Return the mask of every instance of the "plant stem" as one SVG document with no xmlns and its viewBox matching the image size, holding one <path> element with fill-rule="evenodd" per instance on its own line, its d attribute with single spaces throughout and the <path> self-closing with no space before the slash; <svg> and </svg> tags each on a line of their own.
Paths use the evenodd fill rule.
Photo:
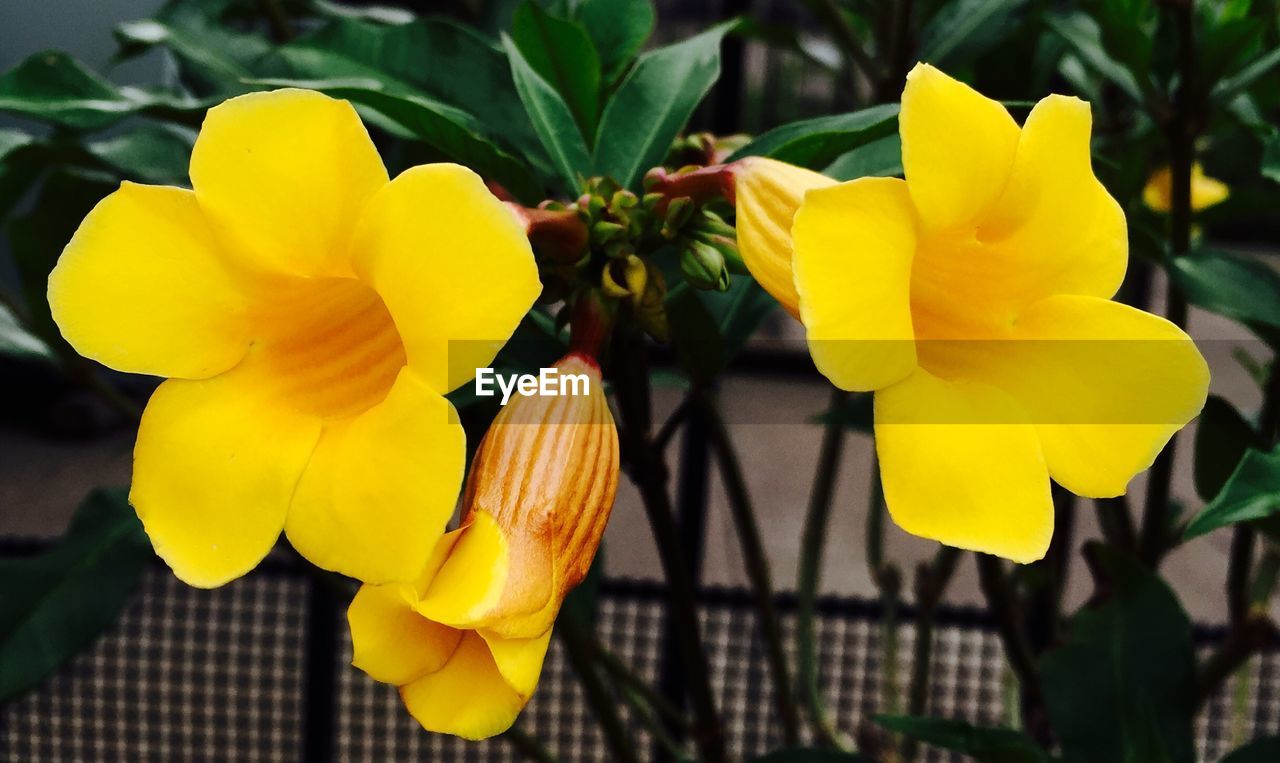
<svg viewBox="0 0 1280 763">
<path fill-rule="evenodd" d="M 558 763 L 557 759 L 541 742 L 531 735 L 525 732 L 518 726 L 513 726 L 502 735 L 511 745 L 527 759 L 536 763 Z"/>
<path fill-rule="evenodd" d="M 625 763 L 637 763 L 636 746 L 628 734 L 616 709 L 616 702 L 605 686 L 591 659 L 591 637 L 582 623 L 570 615 L 558 619 L 555 633 L 560 636 L 566 648 L 566 655 L 587 696 L 588 704 L 599 724 L 613 759 Z"/>
<path fill-rule="evenodd" d="M 1034 565 L 1044 573 L 1032 590 L 1028 603 L 1028 639 L 1034 655 L 1042 654 L 1058 633 L 1061 622 L 1061 604 L 1073 554 L 1076 496 L 1068 491 L 1055 485 L 1052 492 L 1055 512 L 1055 528 L 1050 546 L 1044 559 Z"/>
<path fill-rule="evenodd" d="M 1035 737 L 1043 742 L 1047 737 L 1047 720 L 1042 710 L 1043 694 L 1031 649 L 1022 626 L 1023 618 L 1003 565 L 998 558 L 977 552 L 976 557 L 981 587 L 997 626 L 1010 666 L 1019 682 L 1024 722 Z"/>
<path fill-rule="evenodd" d="M 812 723 L 821 743 L 842 749 L 847 746 L 827 716 L 819 682 L 815 627 L 816 595 L 827 528 L 844 443 L 844 427 L 838 423 L 828 423 L 825 428 L 815 478 L 802 535 L 798 581 L 797 634 L 801 689 Z M 836 389 L 832 394 L 828 410 L 837 409 L 847 401 L 849 393 Z"/>
<path fill-rule="evenodd" d="M 923 716 L 927 710 L 934 637 L 936 609 L 952 578 L 960 553 L 956 548 L 941 545 L 931 563 L 922 564 L 917 568 L 915 582 L 916 609 L 914 654 L 908 700 L 907 714 L 913 716 Z M 903 748 L 903 758 L 908 761 L 915 759 L 918 746 L 915 740 L 908 739 Z"/>
<path fill-rule="evenodd" d="M 702 645 L 695 590 L 681 547 L 679 531 L 666 487 L 667 468 L 650 437 L 651 417 L 647 347 L 630 326 L 621 327 L 621 351 L 612 355 L 619 362 L 614 387 L 623 424 L 622 438 L 630 475 L 639 490 L 656 542 L 668 587 L 668 601 L 675 626 L 695 719 L 694 735 L 701 763 L 724 763 L 726 759 L 722 726 L 712 694 L 706 657 Z"/>
<path fill-rule="evenodd" d="M 1172 118 L 1166 126 L 1170 157 L 1170 250 L 1173 257 L 1184 256 L 1190 252 L 1192 218 L 1191 183 L 1195 139 L 1197 133 L 1195 95 L 1196 89 L 1193 3 L 1167 4 L 1168 12 L 1173 13 L 1177 39 L 1177 66 L 1179 82 L 1173 101 Z M 1178 436 L 1175 434 L 1157 458 L 1150 472 L 1138 555 L 1155 569 L 1168 548 L 1170 537 L 1171 483 Z M 1168 287 L 1166 317 L 1177 326 L 1186 328 L 1188 307 L 1185 297 L 1170 278 Z"/>
<path fill-rule="evenodd" d="M 594 637 L 584 644 L 589 647 L 592 656 L 615 681 L 629 688 L 674 726 L 687 733 L 693 726 L 683 712 L 671 704 L 615 654 L 609 650 Z"/>
<path fill-rule="evenodd" d="M 1131 508 L 1127 496 L 1122 495 L 1114 498 L 1094 499 L 1095 506 L 1103 535 L 1108 545 L 1126 552 L 1136 551 L 1137 545 L 1137 533 Z"/>
<path fill-rule="evenodd" d="M 1253 654 L 1276 638 L 1276 627 L 1264 613 L 1252 612 L 1229 632 L 1227 637 L 1200 667 L 1197 674 L 1195 703 L 1197 710 L 1213 697 L 1225 681 L 1243 665 Z"/>
<path fill-rule="evenodd" d="M 708 427 L 710 440 L 718 458 L 730 509 L 736 529 L 747 574 L 754 596 L 776 696 L 777 708 L 782 724 L 785 743 L 790 748 L 799 743 L 799 717 L 792 694 L 792 686 L 775 599 L 770 568 L 753 507 L 739 460 L 724 422 L 715 404 L 701 392 L 695 392 L 696 399 Z"/>
</svg>

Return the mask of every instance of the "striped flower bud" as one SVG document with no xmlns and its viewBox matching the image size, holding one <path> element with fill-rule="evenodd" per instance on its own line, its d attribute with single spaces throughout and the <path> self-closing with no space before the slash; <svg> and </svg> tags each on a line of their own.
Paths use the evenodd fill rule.
<svg viewBox="0 0 1280 763">
<path fill-rule="evenodd" d="M 508 729 L 535 690 L 555 619 L 567 593 L 585 578 L 600 541 L 615 498 L 619 471 L 617 432 L 603 392 L 599 367 L 594 360 L 575 352 L 555 364 L 557 384 L 537 395 L 513 397 L 492 424 L 473 460 L 460 527 L 441 538 L 417 582 L 363 586 L 347 612 L 354 645 L 354 664 L 378 680 L 398 685 L 407 710 L 427 729 L 473 739 L 486 738 Z"/>
</svg>

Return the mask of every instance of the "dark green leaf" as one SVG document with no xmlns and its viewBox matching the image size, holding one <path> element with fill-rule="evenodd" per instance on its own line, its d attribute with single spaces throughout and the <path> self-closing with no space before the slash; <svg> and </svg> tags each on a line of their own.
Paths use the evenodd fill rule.
<svg viewBox="0 0 1280 763">
<path fill-rule="evenodd" d="M 208 107 L 211 103 L 171 94 L 150 92 L 132 88 L 118 88 L 90 71 L 64 53 L 46 52 L 34 55 L 0 77 L 0 109 L 24 117 L 77 129 L 99 129 L 110 125 L 128 116 L 143 113 L 165 116 L 200 111 Z"/>
<path fill-rule="evenodd" d="M 152 556 L 150 544 L 123 491 L 97 491 L 83 503 L 64 539 L 52 550 L 38 557 L 0 560 L 0 701 L 10 700 L 32 688 L 72 656 L 84 649 L 117 618 Z"/>
<path fill-rule="evenodd" d="M 389 25 L 401 25 L 413 23 L 417 18 L 412 12 L 404 9 L 390 6 L 371 5 L 367 6 L 352 6 L 326 0 L 311 0 L 312 6 L 319 12 L 324 15 L 335 18 L 344 18 L 368 21 Z"/>
<path fill-rule="evenodd" d="M 1194 763 L 1193 730 L 1195 667 L 1190 620 L 1169 587 L 1137 562 L 1101 545 L 1093 547 L 1097 571 L 1105 582 L 1100 598 L 1073 616 L 1065 642 L 1043 655 L 1040 666 L 1049 718 L 1060 741 L 1065 763 L 1097 763 L 1101 761 L 1121 761 L 1153 729 L 1173 763 Z"/>
<path fill-rule="evenodd" d="M 0 131 L 0 161 L 2 161 L 10 154 L 19 149 L 32 144 L 34 140 L 32 136 L 25 132 L 17 130 L 11 130 L 5 129 Z"/>
<path fill-rule="evenodd" d="M 708 310 L 716 321 L 723 344 L 724 361 L 727 365 L 743 348 L 760 323 L 777 308 L 777 303 L 754 279 L 743 277 L 733 279 L 728 290 L 724 292 L 701 292 L 701 297 Z"/>
<path fill-rule="evenodd" d="M 810 749 L 795 749 L 791 750 L 778 750 L 757 758 L 752 759 L 752 763 L 873 763 L 870 759 L 860 754 L 828 750 Z"/>
<path fill-rule="evenodd" d="M 645 53 L 622 81 L 604 109 L 595 143 L 594 174 L 612 177 L 625 187 L 635 187 L 646 170 L 661 164 L 675 139 L 683 129 L 695 109 L 719 77 L 721 40 L 736 22 L 725 22 L 684 41 Z"/>
<path fill-rule="evenodd" d="M 584 0 L 577 8 L 577 18 L 583 25 L 594 42 L 599 55 L 605 83 L 611 82 L 618 77 L 641 49 L 651 33 L 655 22 L 655 13 L 651 0 Z"/>
<path fill-rule="evenodd" d="M 859 111 L 805 120 L 781 126 L 762 134 L 731 156 L 731 160 L 752 156 L 765 156 L 816 170 L 821 169 L 852 150 L 897 133 L 898 104 L 884 104 Z"/>
<path fill-rule="evenodd" d="M 860 432 L 869 434 L 873 432 L 874 415 L 873 404 L 873 396 L 868 393 L 855 393 L 847 398 L 843 405 L 829 410 L 815 417 L 815 422 L 825 424 L 836 424 Z"/>
<path fill-rule="evenodd" d="M 725 349 L 717 320 L 699 297 L 699 292 L 682 282 L 668 292 L 665 301 L 665 307 L 675 351 L 681 365 L 693 381 L 704 383 L 713 378 L 725 366 Z"/>
<path fill-rule="evenodd" d="M 1280 759 L 1280 736 L 1273 736 L 1254 741 L 1234 751 L 1224 758 L 1220 763 L 1274 763 Z"/>
<path fill-rule="evenodd" d="M 840 181 L 845 181 L 865 177 L 886 177 L 899 176 L 903 174 L 900 137 L 895 133 L 858 147 L 841 156 L 822 170 L 823 174 Z"/>
<path fill-rule="evenodd" d="M 186 15 L 194 21 L 185 28 L 172 26 L 157 20 L 145 20 L 122 23 L 116 27 L 115 33 L 122 46 L 140 48 L 162 46 L 173 52 L 180 62 L 189 80 L 194 80 L 198 90 L 225 96 L 248 92 L 242 81 L 255 75 L 251 63 L 268 53 L 272 47 L 266 40 L 256 35 L 235 33 L 192 14 Z"/>
<path fill-rule="evenodd" d="M 937 718 L 901 716 L 876 716 L 876 722 L 888 730 L 897 732 L 913 739 L 944 749 L 963 753 L 981 763 L 1045 763 L 1048 759 L 1046 753 L 1024 732 L 1001 728 L 981 728 L 962 721 Z"/>
<path fill-rule="evenodd" d="M 576 23 L 552 16 L 531 0 L 526 0 L 516 11 L 513 19 L 512 38 L 531 67 L 560 94 L 568 106 L 588 144 L 594 139 L 599 109 L 600 87 L 600 60 L 594 45 L 584 29 Z"/>
<path fill-rule="evenodd" d="M 495 180 L 519 199 L 527 203 L 534 203 L 542 198 L 541 185 L 528 167 L 477 133 L 475 119 L 467 113 L 420 95 L 384 92 L 377 83 L 352 80 L 310 81 L 264 80 L 258 82 L 281 87 L 295 86 L 317 90 L 365 107 L 362 111 L 370 122 L 399 136 L 424 142 L 451 160 L 469 167 L 486 178 Z"/>
<path fill-rule="evenodd" d="M 1259 260 L 1216 251 L 1202 250 L 1191 255 L 1175 258 L 1169 262 L 1169 271 L 1190 302 L 1213 312 L 1248 323 L 1259 323 L 1280 328 L 1280 275 Z"/>
<path fill-rule="evenodd" d="M 1138 103 L 1142 103 L 1144 99 L 1142 88 L 1132 72 L 1117 60 L 1104 48 L 1101 29 L 1096 21 L 1081 11 L 1062 14 L 1048 14 L 1045 18 L 1045 23 L 1066 42 L 1085 64 L 1109 80 Z"/>
<path fill-rule="evenodd" d="M 543 158 L 540 142 L 530 126 L 513 81 L 509 63 L 501 49 L 471 29 L 438 18 L 400 26 L 388 27 L 342 18 L 284 46 L 278 52 L 293 77 L 319 80 L 357 78 L 379 80 L 388 92 L 408 92 L 425 95 L 473 115 L 484 126 L 490 139 L 518 150 L 529 159 Z"/>
<path fill-rule="evenodd" d="M 1271 134 L 1265 141 L 1261 164 L 1261 174 L 1265 177 L 1280 184 L 1280 130 Z"/>
<path fill-rule="evenodd" d="M 591 163 L 589 151 L 570 109 L 554 88 L 535 71 L 511 39 L 504 36 L 503 41 L 510 61 L 512 76 L 530 121 L 548 153 L 566 191 L 576 192 L 581 184 L 581 179 L 589 174 Z"/>
<path fill-rule="evenodd" d="M 1262 438 L 1236 408 L 1221 397 L 1210 395 L 1199 417 L 1195 440 L 1194 480 L 1197 493 L 1206 501 L 1219 494 L 1228 479 L 1249 448 L 1263 448 Z"/>
<path fill-rule="evenodd" d="M 1218 103 L 1225 103 L 1230 101 L 1238 94 L 1246 90 L 1260 79 L 1273 71 L 1280 63 L 1280 46 L 1266 51 L 1236 73 L 1219 81 L 1213 89 L 1212 94 L 1214 100 Z"/>
<path fill-rule="evenodd" d="M 1198 537 L 1221 527 L 1243 522 L 1265 519 L 1280 513 L 1280 449 L 1269 453 L 1250 448 L 1244 455 L 1220 491 L 1189 524 L 1184 535 L 1185 540 Z"/>
<path fill-rule="evenodd" d="M 1017 16 L 1028 0 L 956 0 L 944 4 L 921 30 L 918 59 L 944 68 L 954 63 L 969 61 L 1003 39 L 1016 25 Z"/>
<path fill-rule="evenodd" d="M 85 150 L 100 161 L 121 173 L 124 177 L 146 183 L 179 185 L 187 183 L 189 160 L 196 134 L 192 130 L 173 126 L 145 125 L 114 137 L 85 144 Z"/>
<path fill-rule="evenodd" d="M 48 363 L 55 363 L 55 357 L 47 344 L 27 331 L 8 307 L 0 302 L 0 355 L 23 360 L 33 360 Z"/>
</svg>

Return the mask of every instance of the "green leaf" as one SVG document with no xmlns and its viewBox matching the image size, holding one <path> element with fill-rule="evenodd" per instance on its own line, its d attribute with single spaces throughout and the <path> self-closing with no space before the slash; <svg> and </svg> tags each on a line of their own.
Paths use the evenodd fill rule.
<svg viewBox="0 0 1280 763">
<path fill-rule="evenodd" d="M 1208 533 L 1216 529 L 1238 523 L 1265 519 L 1280 514 L 1280 448 L 1269 453 L 1250 448 L 1245 453 L 1219 492 L 1189 524 L 1183 538 L 1191 539 Z"/>
<path fill-rule="evenodd" d="M 0 110 L 28 118 L 75 129 L 91 130 L 106 127 L 126 117 L 141 113 L 167 117 L 206 109 L 212 103 L 171 94 L 150 92 L 134 88 L 118 88 L 90 71 L 66 54 L 51 51 L 33 55 L 0 77 Z"/>
<path fill-rule="evenodd" d="M 152 19 L 122 23 L 116 27 L 115 34 L 122 46 L 138 49 L 161 46 L 171 51 L 178 59 L 188 79 L 193 81 L 199 91 L 227 96 L 247 92 L 248 88 L 241 82 L 255 75 L 250 63 L 269 53 L 272 46 L 264 39 L 255 35 L 235 33 L 192 14 L 184 14 L 192 22 L 185 28 L 177 27 Z"/>
<path fill-rule="evenodd" d="M 88 153 L 106 165 L 120 172 L 124 177 L 146 183 L 178 185 L 187 183 L 190 156 L 195 137 L 194 131 L 171 125 L 143 125 L 133 130 L 107 139 L 86 143 L 84 147 Z"/>
<path fill-rule="evenodd" d="M 898 104 L 885 104 L 854 112 L 810 119 L 783 125 L 759 136 L 731 156 L 730 160 L 751 156 L 765 156 L 812 169 L 821 169 L 852 150 L 890 136 L 897 132 Z"/>
<path fill-rule="evenodd" d="M 501 49 L 475 31 L 447 20 L 433 19 L 392 27 L 370 24 L 351 19 L 338 19 L 278 49 L 278 55 L 294 78 L 325 80 L 355 78 L 378 80 L 388 92 L 420 94 L 471 114 L 483 125 L 490 140 L 517 150 L 530 160 L 545 160 L 541 145 L 530 124 L 513 81 L 509 62 Z"/>
<path fill-rule="evenodd" d="M 1276 131 L 1265 140 L 1261 164 L 1261 174 L 1268 179 L 1280 184 L 1280 131 Z"/>
<path fill-rule="evenodd" d="M 589 174 L 591 163 L 589 151 L 570 109 L 554 88 L 535 71 L 511 39 L 504 35 L 503 42 L 509 58 L 513 78 L 529 119 L 548 153 L 566 191 L 576 192 L 581 184 L 581 179 Z"/>
<path fill-rule="evenodd" d="M 700 293 L 700 297 L 715 320 L 723 343 L 723 360 L 726 365 L 740 352 L 763 320 L 777 308 L 777 302 L 753 278 L 733 278 L 728 290 L 723 292 L 711 291 Z"/>
<path fill-rule="evenodd" d="M 823 174 L 840 181 L 845 181 L 865 177 L 885 177 L 902 176 L 901 138 L 895 133 L 856 148 L 841 156 L 822 170 Z"/>
<path fill-rule="evenodd" d="M 552 16 L 531 0 L 526 0 L 516 10 L 513 21 L 512 38 L 531 67 L 558 92 L 567 104 L 590 149 L 590 141 L 594 138 L 599 109 L 601 64 L 594 45 L 581 25 Z"/>
<path fill-rule="evenodd" d="M 872 763 L 871 759 L 858 754 L 831 750 L 809 749 L 777 750 L 760 757 L 752 759 L 752 763 Z"/>
<path fill-rule="evenodd" d="M 1261 437 L 1237 409 L 1224 399 L 1215 395 L 1210 395 L 1199 417 L 1195 438 L 1194 455 L 1194 479 L 1196 491 L 1203 500 L 1210 500 L 1219 493 L 1249 448 L 1261 449 L 1264 445 Z"/>
<path fill-rule="evenodd" d="M 15 130 L 4 129 L 0 131 L 0 162 L 12 153 L 33 143 L 35 139 L 26 132 Z"/>
<path fill-rule="evenodd" d="M 1046 15 L 1045 24 L 1063 39 L 1085 64 L 1109 80 L 1138 103 L 1144 102 L 1143 90 L 1132 72 L 1118 61 L 1104 48 L 1101 29 L 1098 23 L 1082 11 L 1063 14 L 1053 13 Z"/>
<path fill-rule="evenodd" d="M 326 0 L 311 0 L 312 6 L 320 13 L 329 17 L 354 19 L 374 22 L 389 25 L 403 25 L 412 23 L 418 19 L 413 12 L 396 7 L 375 5 L 363 6 L 351 6 Z"/>
<path fill-rule="evenodd" d="M 1028 0 L 957 0 L 946 4 L 921 29 L 918 59 L 943 68 L 957 62 L 969 61 L 1003 39 L 1016 25 L 1017 16 Z"/>
<path fill-rule="evenodd" d="M 23 360 L 33 360 L 48 363 L 56 363 L 55 356 L 46 343 L 30 333 L 22 326 L 17 317 L 8 307 L 0 302 L 0 355 Z"/>
<path fill-rule="evenodd" d="M 944 749 L 963 753 L 981 763 L 1046 763 L 1049 757 L 1032 739 L 1023 732 L 1002 728 L 981 728 L 962 721 L 938 718 L 882 715 L 875 718 L 877 723 L 890 731 L 894 731 L 916 740 Z"/>
<path fill-rule="evenodd" d="M 720 46 L 724 36 L 736 22 L 720 24 L 684 41 L 648 52 L 641 56 L 605 106 L 595 143 L 594 174 L 612 177 L 625 187 L 635 187 L 647 170 L 662 163 L 672 144 L 720 74 Z"/>
<path fill-rule="evenodd" d="M 676 353 L 681 365 L 693 381 L 704 383 L 712 379 L 725 366 L 725 349 L 717 320 L 699 297 L 698 291 L 683 283 L 679 283 L 669 291 L 665 299 L 665 308 Z"/>
<path fill-rule="evenodd" d="M 1092 546 L 1096 571 L 1104 582 L 1095 603 L 1079 611 L 1072 620 L 1065 641 L 1042 656 L 1040 667 L 1049 719 L 1061 743 L 1065 763 L 1091 763 L 1126 760 L 1126 754 L 1154 733 L 1173 763 L 1193 763 L 1195 758 L 1193 725 L 1195 682 L 1195 664 L 1190 621 L 1170 588 L 1139 563 L 1102 545 Z"/>
<path fill-rule="evenodd" d="M 124 491 L 96 491 L 81 505 L 64 539 L 52 550 L 38 557 L 0 560 L 0 701 L 11 700 L 30 689 L 89 644 L 118 618 L 153 554 L 140 522 L 127 502 Z"/>
<path fill-rule="evenodd" d="M 1280 736 L 1273 736 L 1256 740 L 1236 750 L 1225 757 L 1220 763 L 1274 763 L 1280 759 Z"/>
<path fill-rule="evenodd" d="M 1201 250 L 1193 254 L 1172 259 L 1169 263 L 1169 271 L 1190 302 L 1213 312 L 1247 323 L 1258 323 L 1280 328 L 1280 275 L 1259 260 L 1211 250 Z"/>
<path fill-rule="evenodd" d="M 1238 94 L 1248 89 L 1260 79 L 1273 71 L 1280 63 L 1280 46 L 1266 51 L 1234 74 L 1219 81 L 1213 88 L 1212 97 L 1216 103 L 1225 103 L 1230 101 Z"/>
<path fill-rule="evenodd" d="M 526 165 L 477 133 L 478 125 L 470 114 L 420 95 L 383 92 L 377 82 L 356 80 L 258 80 L 259 83 L 279 87 L 303 87 L 320 91 L 365 107 L 362 111 L 368 121 L 398 136 L 422 141 L 453 161 L 471 168 L 487 179 L 495 180 L 519 199 L 527 203 L 534 203 L 542 198 L 542 185 Z"/>
<path fill-rule="evenodd" d="M 640 50 L 652 32 L 655 22 L 655 12 L 651 0 L 584 0 L 576 10 L 577 18 L 583 25 L 594 42 L 599 55 L 604 81 L 608 83 L 616 79 L 626 68 Z"/>
</svg>

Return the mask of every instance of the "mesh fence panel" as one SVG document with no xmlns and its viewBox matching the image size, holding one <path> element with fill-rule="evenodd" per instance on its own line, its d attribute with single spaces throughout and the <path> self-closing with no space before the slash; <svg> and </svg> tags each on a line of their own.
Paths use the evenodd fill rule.
<svg viewBox="0 0 1280 763">
<path fill-rule="evenodd" d="M 265 570 L 214 591 L 193 590 L 160 568 L 150 572 L 121 619 L 91 649 L 75 658 L 40 688 L 0 710 L 0 760 L 15 763 L 90 761 L 298 761 L 303 755 L 310 579 L 293 571 Z M 350 666 L 350 644 L 340 621 L 332 623 L 341 635 L 333 659 L 335 716 L 322 726 L 332 736 L 337 761 L 514 761 L 520 758 L 504 739 L 473 743 L 422 731 L 401 708 L 395 688 L 375 683 Z M 742 592 L 710 591 L 703 597 L 702 617 L 714 689 L 725 717 L 730 753 L 746 757 L 778 746 L 782 738 L 773 718 L 773 690 L 748 597 Z M 979 613 L 944 610 L 936 633 L 929 713 L 997 725 L 1005 718 L 1006 670 L 999 639 Z M 863 718 L 880 711 L 884 681 L 882 631 L 873 604 L 849 600 L 825 600 L 816 627 L 826 702 L 843 730 L 851 733 Z M 1212 702 L 1197 722 L 1202 760 L 1217 760 L 1236 742 L 1280 731 L 1280 651 L 1259 657 Z M 538 692 L 520 722 L 564 761 L 608 761 L 611 757 L 558 641 L 553 640 Z M 606 585 L 599 604 L 598 633 L 602 641 L 645 680 L 655 682 L 661 669 L 663 606 L 660 590 L 651 586 L 616 582 Z M 654 748 L 644 720 L 620 701 L 623 717 L 646 761 Z M 897 684 L 906 687 L 914 637 L 909 623 L 899 629 Z M 784 627 L 789 637 L 794 631 L 794 615 L 784 607 Z M 929 749 L 925 761 L 961 759 Z"/>
</svg>

